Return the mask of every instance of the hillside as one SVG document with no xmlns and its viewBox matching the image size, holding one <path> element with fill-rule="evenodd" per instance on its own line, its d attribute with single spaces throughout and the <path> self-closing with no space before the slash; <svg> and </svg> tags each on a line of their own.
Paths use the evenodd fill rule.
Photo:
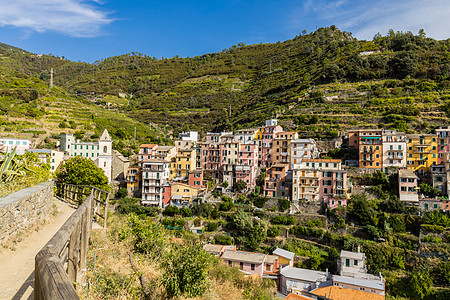
<svg viewBox="0 0 450 300">
<path fill-rule="evenodd" d="M 67 132 L 74 133 L 77 138 L 87 140 L 96 140 L 105 127 L 114 136 L 124 141 L 114 144 L 115 148 L 121 150 L 126 146 L 137 146 L 139 142 L 147 141 L 162 142 L 169 142 L 169 140 L 162 139 L 159 135 L 166 134 L 162 128 L 151 126 L 135 120 L 119 112 L 114 108 L 106 109 L 77 96 L 70 95 L 59 88 L 48 89 L 48 84 L 39 79 L 16 71 L 9 74 L 2 73 L 0 83 L 0 126 L 1 136 L 9 136 L 33 139 L 36 147 L 54 147 L 61 132 Z M 136 127 L 136 140 L 134 140 L 134 131 Z"/>
<path fill-rule="evenodd" d="M 431 130 L 436 126 L 447 125 L 448 100 L 450 96 L 448 75 L 450 68 L 449 40 L 439 41 L 426 37 L 424 33 L 415 34 L 390 31 L 387 36 L 376 35 L 372 41 L 360 41 L 332 26 L 279 43 L 232 46 L 220 52 L 189 58 L 176 57 L 159 59 L 135 52 L 128 54 L 104 59 L 91 64 L 70 61 L 50 55 L 36 55 L 4 44 L 0 45 L 0 69 L 10 76 L 23 73 L 48 82 L 50 67 L 55 70 L 55 85 L 67 92 L 66 96 L 90 106 L 89 110 L 104 111 L 111 108 L 139 122 L 157 124 L 165 127 L 168 131 L 197 130 L 201 132 L 243 128 L 260 125 L 265 118 L 278 117 L 286 128 L 301 131 L 307 136 L 316 136 L 326 138 L 336 136 L 338 131 L 360 126 L 393 128 L 410 132 Z M 133 125 L 124 131 L 129 139 Z"/>
</svg>

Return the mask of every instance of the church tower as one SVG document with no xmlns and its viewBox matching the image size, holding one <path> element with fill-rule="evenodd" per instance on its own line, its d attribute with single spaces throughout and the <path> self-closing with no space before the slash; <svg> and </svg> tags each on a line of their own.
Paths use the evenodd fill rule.
<svg viewBox="0 0 450 300">
<path fill-rule="evenodd" d="M 108 177 L 108 181 L 111 182 L 112 170 L 112 141 L 111 137 L 108 132 L 107 129 L 105 129 L 99 140 L 98 144 L 99 146 L 98 153 L 99 153 L 97 161 L 99 167 L 104 170 L 105 175 Z"/>
</svg>

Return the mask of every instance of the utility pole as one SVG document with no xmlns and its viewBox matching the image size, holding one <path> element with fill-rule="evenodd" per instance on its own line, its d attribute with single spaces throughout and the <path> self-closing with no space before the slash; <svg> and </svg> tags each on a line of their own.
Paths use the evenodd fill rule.
<svg viewBox="0 0 450 300">
<path fill-rule="evenodd" d="M 51 68 L 50 75 L 50 89 L 54 88 L 53 87 L 53 68 Z"/>
</svg>

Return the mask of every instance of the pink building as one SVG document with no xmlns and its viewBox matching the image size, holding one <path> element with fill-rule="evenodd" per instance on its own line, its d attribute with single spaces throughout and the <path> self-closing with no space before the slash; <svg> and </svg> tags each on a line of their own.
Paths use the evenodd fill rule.
<svg viewBox="0 0 450 300">
<path fill-rule="evenodd" d="M 399 190 L 399 195 L 400 201 L 406 202 L 419 203 L 418 194 L 418 189 L 417 191 L 418 183 L 418 178 L 411 169 L 400 169 L 398 170 Z"/>
<path fill-rule="evenodd" d="M 283 128 L 279 125 L 273 125 L 271 126 L 265 126 L 261 129 L 262 133 L 261 132 L 260 137 L 256 142 L 258 146 L 259 155 L 259 159 L 261 166 L 266 167 L 271 167 L 273 160 L 272 154 L 273 156 L 273 141 L 277 133 L 283 132 Z"/>
<path fill-rule="evenodd" d="M 236 182 L 242 180 L 247 183 L 248 189 L 253 189 L 255 185 L 256 175 L 257 170 L 258 166 L 258 146 L 253 144 L 239 144 L 238 162 L 235 169 L 236 175 Z"/>
<path fill-rule="evenodd" d="M 267 254 L 249 252 L 230 250 L 224 250 L 221 256 L 225 263 L 232 267 L 237 267 L 244 273 L 248 275 L 258 275 L 261 277 L 265 277 L 272 278 L 276 279 L 279 269 L 278 256 L 274 255 L 265 255 Z"/>
<path fill-rule="evenodd" d="M 326 198 L 328 199 L 324 199 L 324 203 L 326 204 L 328 208 L 333 209 L 337 208 L 340 206 L 346 206 L 347 204 L 347 199 L 345 198 Z"/>
<path fill-rule="evenodd" d="M 438 128 L 440 129 L 436 129 L 437 139 L 438 144 L 437 148 L 438 156 L 438 160 L 437 164 L 439 165 L 445 162 L 444 155 L 446 153 L 450 153 L 450 128 Z"/>
<path fill-rule="evenodd" d="M 194 170 L 189 172 L 188 181 L 189 186 L 195 187 L 201 189 L 203 188 L 203 172 L 200 170 Z"/>
<path fill-rule="evenodd" d="M 158 146 L 159 145 L 153 144 L 141 144 L 140 147 L 138 157 L 138 162 L 139 166 L 142 166 L 142 163 L 146 161 L 148 161 L 152 159 L 152 155 Z"/>
<path fill-rule="evenodd" d="M 271 166 L 267 171 L 267 175 L 265 179 L 264 186 L 264 196 L 269 197 L 290 198 L 290 183 L 289 185 L 286 178 L 289 167 L 289 163 L 278 163 Z"/>
</svg>

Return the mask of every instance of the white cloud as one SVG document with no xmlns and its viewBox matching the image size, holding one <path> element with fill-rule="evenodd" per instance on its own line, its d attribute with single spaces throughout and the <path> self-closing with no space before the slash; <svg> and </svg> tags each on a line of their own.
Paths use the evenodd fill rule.
<svg viewBox="0 0 450 300">
<path fill-rule="evenodd" d="M 335 24 L 339 29 L 352 32 L 354 36 L 360 39 L 371 39 L 378 32 L 385 36 L 390 28 L 396 31 L 410 31 L 416 34 L 419 29 L 423 28 L 428 36 L 438 39 L 446 39 L 450 37 L 450 33 L 448 30 L 450 27 L 450 6 L 447 0 L 379 0 L 369 1 L 347 0 L 328 1 L 326 0 L 306 0 L 301 8 L 293 13 L 291 23 L 298 28 L 304 20 L 330 25 Z"/>
<path fill-rule="evenodd" d="M 99 35 L 102 27 L 113 21 L 107 13 L 97 5 L 102 2 L 95 0 L 0 0 L 0 26 L 11 26 L 33 31 L 40 32 L 54 31 L 77 37 L 91 37 Z"/>
</svg>

